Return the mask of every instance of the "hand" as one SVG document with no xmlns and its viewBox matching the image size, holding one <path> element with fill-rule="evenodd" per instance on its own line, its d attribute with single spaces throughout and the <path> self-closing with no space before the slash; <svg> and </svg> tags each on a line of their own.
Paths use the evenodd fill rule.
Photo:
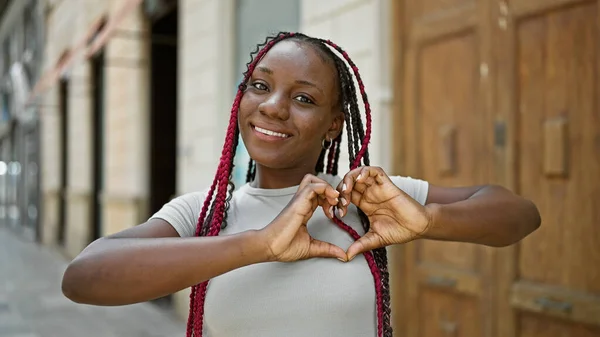
<svg viewBox="0 0 600 337">
<path fill-rule="evenodd" d="M 366 214 L 370 222 L 370 230 L 348 248 L 347 253 L 348 260 L 352 260 L 357 255 L 364 252 L 394 244 L 406 243 L 419 237 L 428 229 L 432 222 L 432 216 L 427 208 L 420 204 L 392 183 L 388 176 L 381 168 L 371 167 L 362 167 L 348 172 L 338 187 L 341 193 L 340 202 L 338 206 L 338 216 L 343 217 L 347 212 L 347 208 L 351 201 Z"/>
<path fill-rule="evenodd" d="M 317 257 L 335 257 L 342 261 L 347 261 L 346 253 L 339 247 L 329 243 L 314 239 L 308 234 L 307 223 L 318 206 L 321 206 L 328 218 L 333 219 L 334 213 L 334 206 L 338 204 L 339 192 L 325 181 L 312 175 L 306 175 L 297 192 L 285 209 L 266 227 L 260 231 L 266 242 L 270 261 L 289 262 Z"/>
</svg>

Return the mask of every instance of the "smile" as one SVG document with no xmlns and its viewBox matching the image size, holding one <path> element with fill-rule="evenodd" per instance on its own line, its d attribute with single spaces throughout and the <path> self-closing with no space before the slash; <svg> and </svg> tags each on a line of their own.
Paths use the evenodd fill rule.
<svg viewBox="0 0 600 337">
<path fill-rule="evenodd" d="M 290 137 L 289 135 L 273 131 L 266 129 L 261 128 L 257 126 L 254 126 L 254 129 L 259 133 L 270 136 L 282 138 L 284 139 Z"/>
</svg>

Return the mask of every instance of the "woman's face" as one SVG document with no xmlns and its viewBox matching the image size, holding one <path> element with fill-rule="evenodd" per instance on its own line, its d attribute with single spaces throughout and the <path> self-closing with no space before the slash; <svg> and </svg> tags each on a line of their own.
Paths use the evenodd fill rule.
<svg viewBox="0 0 600 337">
<path fill-rule="evenodd" d="M 314 169 L 317 160 L 322 148 L 322 140 L 326 137 L 329 141 L 340 134 L 343 124 L 343 116 L 338 105 L 337 73 L 332 63 L 327 61 L 309 44 L 295 41 L 285 40 L 274 45 L 257 65 L 248 82 L 247 89 L 242 98 L 239 110 L 239 127 L 245 145 L 250 155 L 258 164 L 275 169 L 287 169 L 305 166 L 310 170 Z"/>
</svg>

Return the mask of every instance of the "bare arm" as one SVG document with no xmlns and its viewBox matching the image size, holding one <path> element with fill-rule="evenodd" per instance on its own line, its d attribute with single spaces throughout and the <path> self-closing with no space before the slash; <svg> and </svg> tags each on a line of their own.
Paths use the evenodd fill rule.
<svg viewBox="0 0 600 337">
<path fill-rule="evenodd" d="M 148 222 L 108 237 L 99 239 L 92 243 L 78 256 L 69 265 L 63 276 L 62 288 L 64 295 L 75 302 L 98 305 L 125 305 L 155 299 L 176 292 L 232 270 L 251 264 L 267 261 L 268 255 L 262 240 L 255 239 L 258 232 L 250 231 L 228 236 L 180 238 L 174 228 L 166 221 L 154 219 Z"/>
<path fill-rule="evenodd" d="M 212 237 L 180 237 L 173 227 L 166 221 L 153 219 L 145 223 L 93 242 L 71 262 L 64 274 L 62 285 L 63 293 L 70 299 L 76 302 L 98 305 L 123 305 L 146 301 L 164 296 L 197 284 L 235 269 L 252 264 L 272 261 L 291 262 L 316 257 L 337 258 L 345 262 L 347 254 L 335 245 L 310 238 L 306 224 L 318 206 L 327 211 L 338 203 L 338 193 L 328 183 L 308 174 L 292 200 L 273 221 L 260 230 L 250 230 L 237 234 Z M 333 216 L 326 211 L 327 217 Z"/>
<path fill-rule="evenodd" d="M 432 224 L 425 234 L 424 238 L 440 240 L 467 242 L 497 247 L 506 246 L 517 242 L 536 230 L 540 226 L 541 218 L 537 208 L 532 202 L 517 195 L 502 187 L 493 185 L 456 188 L 447 188 L 431 185 L 429 191 L 426 207 L 431 210 L 432 218 Z"/>
</svg>

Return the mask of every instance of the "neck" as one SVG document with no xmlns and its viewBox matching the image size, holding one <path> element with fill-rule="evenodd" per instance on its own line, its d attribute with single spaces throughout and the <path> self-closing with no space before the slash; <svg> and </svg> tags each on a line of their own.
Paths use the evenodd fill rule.
<svg viewBox="0 0 600 337">
<path fill-rule="evenodd" d="M 251 186 L 256 188 L 271 189 L 277 189 L 290 187 L 299 185 L 302 181 L 306 174 L 311 174 L 316 175 L 315 169 L 314 165 L 308 165 L 296 168 L 284 169 L 274 169 L 263 166 L 257 163 L 255 179 L 251 182 Z"/>
</svg>

